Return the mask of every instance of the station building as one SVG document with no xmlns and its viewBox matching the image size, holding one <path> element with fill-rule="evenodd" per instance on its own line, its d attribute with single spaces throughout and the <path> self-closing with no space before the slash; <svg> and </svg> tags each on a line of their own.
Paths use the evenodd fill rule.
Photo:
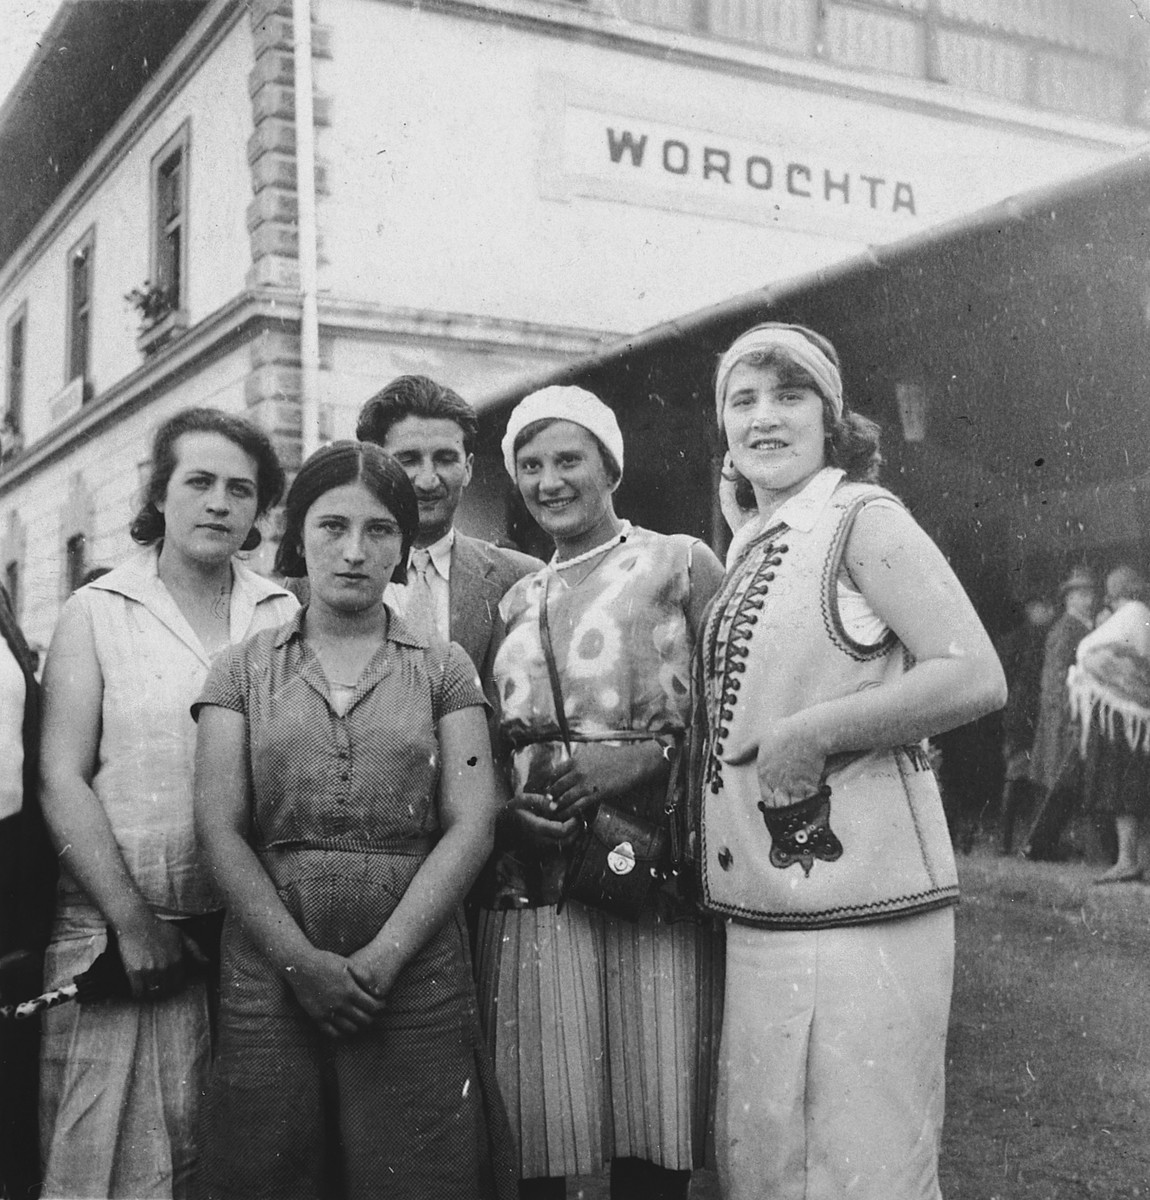
<svg viewBox="0 0 1150 1200">
<path fill-rule="evenodd" d="M 360 403 L 397 373 L 423 371 L 496 410 L 519 386 L 613 354 L 641 329 L 674 329 L 678 314 L 719 306 L 774 279 L 829 279 L 873 245 L 913 241 L 998 199 L 1115 161 L 1144 140 L 1150 120 L 1144 26 L 1122 0 L 317 0 L 66 0 L 0 114 L 0 282 L 4 423 L 0 436 L 0 567 L 31 642 L 46 644 L 60 605 L 90 566 L 121 561 L 154 426 L 178 407 L 206 403 L 250 415 L 270 431 L 289 467 L 320 440 L 350 435 Z M 638 519 L 716 534 L 708 503 L 710 401 L 681 385 L 671 402 L 646 374 L 621 372 L 608 398 L 691 467 L 694 492 L 665 471 L 635 495 Z M 908 396 L 943 368 L 926 335 L 890 354 L 888 314 L 873 291 L 857 344 L 885 369 L 882 396 Z M 497 457 L 486 450 L 461 523 L 478 532 L 518 531 Z M 945 274 L 918 278 L 921 304 L 956 298 Z M 661 359 L 664 377 L 677 371 L 673 345 Z M 913 327 L 917 309 L 903 303 L 898 320 Z"/>
<path fill-rule="evenodd" d="M 722 446 L 713 413 L 713 377 L 719 357 L 738 333 L 763 320 L 805 323 L 830 337 L 840 354 L 847 402 L 882 427 L 883 482 L 900 496 L 946 554 L 990 630 L 998 635 L 1020 620 L 1027 596 L 1056 596 L 1058 582 L 1084 565 L 1099 577 L 1123 562 L 1150 576 L 1150 261 L 1146 217 L 1150 210 L 1150 147 L 1078 176 L 1008 198 L 927 232 L 870 249 L 822 270 L 771 283 L 675 318 L 567 366 L 484 397 L 481 454 L 493 458 L 509 409 L 526 391 L 555 382 L 591 388 L 619 411 L 626 444 L 642 448 L 631 459 L 617 499 L 619 511 L 649 527 L 692 531 L 722 550 L 729 536 L 717 502 Z M 531 549 L 545 545 L 519 505 L 507 507 Z"/>
</svg>

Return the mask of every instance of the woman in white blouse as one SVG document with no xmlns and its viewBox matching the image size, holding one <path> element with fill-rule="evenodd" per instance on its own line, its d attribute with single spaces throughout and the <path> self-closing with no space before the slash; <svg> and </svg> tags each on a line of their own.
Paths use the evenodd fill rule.
<svg viewBox="0 0 1150 1200">
<path fill-rule="evenodd" d="M 210 1054 L 206 985 L 189 973 L 189 947 L 171 919 L 202 914 L 220 906 L 196 843 L 192 807 L 195 726 L 190 711 L 216 653 L 262 628 L 279 625 L 299 607 L 294 597 L 233 558 L 260 543 L 256 522 L 283 493 L 284 475 L 268 437 L 251 422 L 213 409 L 195 408 L 174 413 L 156 432 L 144 505 L 130 528 L 141 550 L 128 561 L 72 595 L 61 614 L 45 666 L 42 771 L 44 812 L 59 850 L 62 872 L 45 980 L 55 987 L 85 970 L 104 947 L 107 929 L 115 932 L 131 991 L 130 1000 L 60 1007 L 46 1014 L 42 1054 L 41 1117 L 46 1197 L 181 1197 L 188 1194 L 196 1161 L 194 1125 Z"/>
</svg>

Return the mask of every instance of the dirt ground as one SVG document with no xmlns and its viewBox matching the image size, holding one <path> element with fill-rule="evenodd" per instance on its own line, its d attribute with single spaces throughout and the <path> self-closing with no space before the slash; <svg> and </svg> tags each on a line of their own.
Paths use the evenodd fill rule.
<svg viewBox="0 0 1150 1200">
<path fill-rule="evenodd" d="M 959 862 L 964 898 L 958 911 L 956 979 L 948 1048 L 948 1102 L 941 1163 L 942 1190 L 946 1200 L 1150 1200 L 1150 885 L 1091 886 L 1099 867 L 1083 864 L 1034 864 L 995 856 L 989 849 L 978 848 Z M 571 1180 L 567 1194 L 580 1200 L 608 1200 L 605 1178 Z M 720 1200 L 714 1174 L 701 1171 L 692 1183 L 692 1200 Z"/>
<path fill-rule="evenodd" d="M 956 982 L 948 1047 L 948 1105 L 942 1157 L 943 1191 L 948 1200 L 1120 1200 L 1150 1196 L 1150 887 L 1140 884 L 1092 887 L 1098 866 L 1028 863 L 976 853 L 960 863 L 965 899 L 959 910 Z"/>
</svg>

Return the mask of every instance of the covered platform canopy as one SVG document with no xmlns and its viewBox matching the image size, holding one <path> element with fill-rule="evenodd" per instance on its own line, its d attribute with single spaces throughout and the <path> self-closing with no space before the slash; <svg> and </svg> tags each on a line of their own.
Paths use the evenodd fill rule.
<svg viewBox="0 0 1150 1200">
<path fill-rule="evenodd" d="M 1025 594 L 1054 587 L 1068 567 L 1085 561 L 1101 572 L 1122 560 L 1150 570 L 1150 157 L 1149 148 L 1074 180 L 1015 197 L 907 240 L 873 248 L 830 269 L 764 287 L 649 330 L 544 378 L 531 379 L 483 403 L 481 454 L 495 456 L 507 409 L 525 393 L 547 383 L 576 382 L 596 392 L 620 413 L 629 461 L 617 504 L 620 513 L 655 529 L 694 531 L 720 547 L 726 538 L 714 499 L 720 450 L 710 385 L 719 354 L 740 331 L 761 320 L 799 321 L 831 337 L 842 358 L 847 402 L 883 426 L 884 483 L 902 496 L 949 556 L 992 631 L 1013 623 Z"/>
</svg>

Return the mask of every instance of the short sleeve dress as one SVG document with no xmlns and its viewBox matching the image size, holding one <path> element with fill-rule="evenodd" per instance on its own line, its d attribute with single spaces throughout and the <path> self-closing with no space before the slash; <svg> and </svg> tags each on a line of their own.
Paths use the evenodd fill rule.
<svg viewBox="0 0 1150 1200">
<path fill-rule="evenodd" d="M 224 933 L 219 1050 L 209 1091 L 204 1147 L 204 1196 L 284 1200 L 331 1195 L 333 1168 L 350 1195 L 366 1195 L 385 1178 L 389 1198 L 512 1197 L 515 1188 L 506 1121 L 481 1037 L 463 918 L 458 914 L 437 932 L 398 977 L 381 1024 L 350 1039 L 325 1039 L 237 921 L 229 921 Z M 322 667 L 303 636 L 305 610 L 285 626 L 252 639 L 219 661 L 195 707 L 215 705 L 243 713 L 247 722 L 251 795 L 250 841 L 289 912 L 315 947 L 349 955 L 370 941 L 384 924 L 439 837 L 437 723 L 448 713 L 485 703 L 473 666 L 460 646 L 428 642 L 393 613 L 385 641 L 344 704 L 334 703 Z"/>
</svg>

